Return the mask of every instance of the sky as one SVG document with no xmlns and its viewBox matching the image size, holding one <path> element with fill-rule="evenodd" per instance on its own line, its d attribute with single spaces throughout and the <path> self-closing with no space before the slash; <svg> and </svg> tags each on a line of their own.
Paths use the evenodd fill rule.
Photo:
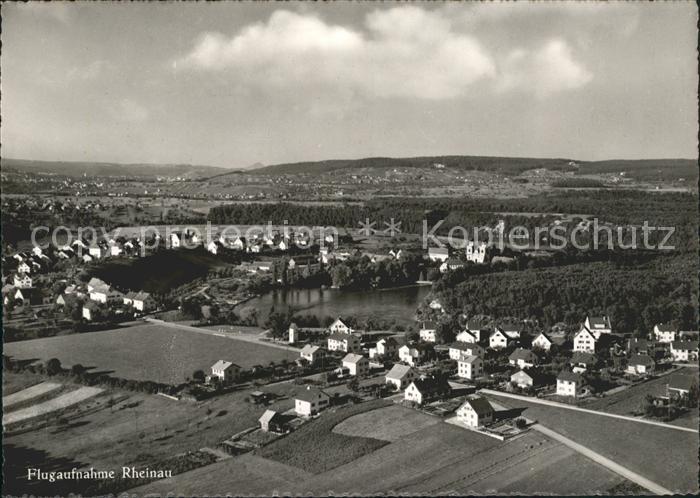
<svg viewBox="0 0 700 498">
<path fill-rule="evenodd" d="M 35 2 L 2 4 L 1 156 L 42 160 L 204 164 L 232 168 L 300 161 L 378 156 L 463 155 L 558 157 L 582 160 L 697 157 L 697 8 L 694 3 L 572 2 L 503 3 L 341 2 L 170 3 Z"/>
</svg>

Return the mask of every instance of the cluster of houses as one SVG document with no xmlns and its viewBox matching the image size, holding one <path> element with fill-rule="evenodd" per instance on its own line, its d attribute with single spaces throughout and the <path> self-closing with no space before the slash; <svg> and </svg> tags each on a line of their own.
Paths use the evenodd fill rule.
<svg viewBox="0 0 700 498">
<path fill-rule="evenodd" d="M 56 304 L 60 306 L 65 305 L 69 299 L 77 298 L 85 301 L 82 307 L 82 317 L 87 321 L 93 321 L 100 312 L 114 311 L 124 307 L 131 307 L 136 311 L 142 313 L 148 313 L 156 309 L 156 303 L 153 297 L 147 292 L 142 291 L 123 293 L 119 291 L 100 279 L 92 277 L 85 287 L 70 285 L 65 288 L 64 293 L 56 298 Z"/>
<path fill-rule="evenodd" d="M 588 316 L 573 338 L 573 353 L 568 367 L 560 372 L 556 379 L 556 395 L 571 397 L 579 396 L 584 391 L 586 384 L 584 373 L 594 371 L 599 365 L 597 354 L 609 350 L 613 359 L 626 360 L 625 371 L 629 375 L 640 376 L 652 374 L 657 367 L 655 351 L 657 347 L 665 348 L 673 361 L 692 361 L 698 359 L 698 348 L 697 333 L 679 331 L 670 324 L 659 324 L 654 327 L 653 340 L 639 339 L 628 339 L 626 350 L 620 347 L 621 337 L 613 332 L 609 316 Z M 555 340 L 543 331 L 527 342 L 525 326 L 521 323 L 503 324 L 489 329 L 477 322 L 470 321 L 456 337 L 456 342 L 448 346 L 449 358 L 457 362 L 457 377 L 472 380 L 484 376 L 483 360 L 485 349 L 498 350 L 515 347 L 508 357 L 508 364 L 519 369 L 509 378 L 512 384 L 522 389 L 542 387 L 547 379 L 538 368 L 542 352 L 549 352 Z M 424 322 L 419 332 L 421 343 L 400 348 L 400 360 L 410 365 L 420 364 L 423 350 L 419 344 L 437 343 L 437 324 L 433 322 Z M 520 346 L 527 343 L 527 348 Z"/>
</svg>

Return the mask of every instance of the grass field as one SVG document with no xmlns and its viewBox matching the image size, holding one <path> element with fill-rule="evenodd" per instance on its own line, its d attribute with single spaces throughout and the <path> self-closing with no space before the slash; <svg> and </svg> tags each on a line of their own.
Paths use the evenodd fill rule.
<svg viewBox="0 0 700 498">
<path fill-rule="evenodd" d="M 39 339 L 5 344 L 5 354 L 17 359 L 42 359 L 58 358 L 64 366 L 79 363 L 94 370 L 107 372 L 117 377 L 138 380 L 150 380 L 163 383 L 180 384 L 196 370 L 201 369 L 208 373 L 211 366 L 220 359 L 231 361 L 245 368 L 256 364 L 267 365 L 272 361 L 293 360 L 299 357 L 293 352 L 258 344 L 171 328 L 159 325 L 143 324 L 120 329 Z"/>
<path fill-rule="evenodd" d="M 367 437 L 391 442 L 396 441 L 407 435 L 427 427 L 442 422 L 438 418 L 398 405 L 393 405 L 387 407 L 365 412 L 346 419 L 333 428 L 333 432 L 349 436 L 362 437 Z"/>
<path fill-rule="evenodd" d="M 143 495 L 148 493 L 182 495 L 200 494 L 217 495 L 332 495 L 346 494 L 361 495 L 498 494 L 516 493 L 521 494 L 543 493 L 547 494 L 576 495 L 601 493 L 627 482 L 593 462 L 541 434 L 531 433 L 507 443 L 502 443 L 491 438 L 445 424 L 441 423 L 426 427 L 343 465 L 316 475 L 254 455 L 249 455 L 221 462 L 168 480 L 137 488 L 133 492 Z M 389 409 L 380 408 L 366 413 L 389 414 Z"/>
<path fill-rule="evenodd" d="M 645 396 L 649 394 L 657 396 L 666 394 L 666 387 L 669 381 L 670 376 L 685 376 L 698 378 L 698 368 L 683 367 L 678 369 L 667 376 L 660 377 L 656 379 L 636 385 L 610 396 L 602 398 L 597 398 L 588 403 L 581 404 L 580 406 L 591 409 L 625 415 L 634 415 L 639 412 L 644 402 Z M 693 410 L 668 423 L 685 427 L 698 428 L 698 410 Z"/>
<path fill-rule="evenodd" d="M 341 407 L 333 411 L 327 411 L 319 418 L 303 426 L 292 434 L 256 451 L 258 455 L 267 458 L 316 474 L 329 470 L 352 461 L 385 445 L 387 442 L 367 437 L 351 436 L 335 433 L 332 429 L 342 421 L 354 415 L 387 406 L 390 402 L 383 400 L 377 400 L 355 405 Z"/>
<path fill-rule="evenodd" d="M 677 430 L 579 412 L 566 409 L 533 404 L 528 402 L 500 397 L 494 397 L 498 403 L 511 408 L 525 408 L 523 415 L 531 419 L 536 419 L 543 425 L 583 445 L 644 476 L 666 488 L 678 493 L 698 493 L 698 435 Z"/>
</svg>

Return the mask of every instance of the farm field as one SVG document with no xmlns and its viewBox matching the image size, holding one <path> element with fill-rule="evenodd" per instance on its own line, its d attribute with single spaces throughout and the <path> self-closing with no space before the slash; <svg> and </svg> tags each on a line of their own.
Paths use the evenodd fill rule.
<svg viewBox="0 0 700 498">
<path fill-rule="evenodd" d="M 2 375 L 2 393 L 4 400 L 5 397 L 42 382 L 43 380 L 42 376 L 26 373 L 28 374 L 20 376 L 18 375 Z"/>
<path fill-rule="evenodd" d="M 54 357 L 59 359 L 64 367 L 78 363 L 95 371 L 107 372 L 114 376 L 134 380 L 148 380 L 171 384 L 180 384 L 196 370 L 201 369 L 207 372 L 219 358 L 231 361 L 245 368 L 256 364 L 265 365 L 272 361 L 293 360 L 298 356 L 292 352 L 259 344 L 151 324 L 143 324 L 119 329 L 38 339 L 5 344 L 5 354 L 16 359 L 36 359 L 47 360 Z"/>
<path fill-rule="evenodd" d="M 6 455 L 11 454 L 20 462 L 32 455 L 54 470 L 69 470 L 73 467 L 91 466 L 102 469 L 118 469 L 122 466 L 150 466 L 185 452 L 196 451 L 204 447 L 215 448 L 218 443 L 243 430 L 258 425 L 258 419 L 267 407 L 279 411 L 286 400 L 266 407 L 254 405 L 245 401 L 252 388 L 227 394 L 198 403 L 172 400 L 164 397 L 110 389 L 81 405 L 70 409 L 67 424 L 45 427 L 25 432 L 6 435 L 3 444 Z M 67 495 L 58 489 L 51 488 L 38 493 L 44 495 Z M 26 477 L 26 466 L 19 465 L 15 470 Z M 6 376 L 19 376 L 24 374 L 6 373 Z"/>
<path fill-rule="evenodd" d="M 665 395 L 670 376 L 698 377 L 698 368 L 682 367 L 669 374 L 629 388 L 607 397 L 595 399 L 588 403 L 582 403 L 580 407 L 625 415 L 635 415 L 643 405 L 646 394 L 650 394 L 654 396 Z M 686 413 L 669 423 L 673 425 L 692 428 L 698 428 L 698 409 L 694 411 Z"/>
<path fill-rule="evenodd" d="M 67 408 L 80 403 L 99 394 L 104 390 L 100 388 L 85 386 L 31 406 L 7 413 L 3 413 L 3 426 L 7 426 L 28 419 L 44 415 Z"/>
<path fill-rule="evenodd" d="M 324 472 L 352 461 L 385 445 L 387 442 L 365 436 L 352 436 L 336 433 L 333 429 L 337 424 L 354 415 L 387 406 L 390 402 L 383 400 L 375 400 L 357 405 L 340 407 L 333 411 L 328 411 L 319 418 L 303 426 L 291 434 L 257 450 L 257 455 L 316 474 Z"/>
<path fill-rule="evenodd" d="M 4 410 L 12 406 L 38 397 L 46 394 L 52 391 L 59 389 L 61 385 L 57 383 L 47 382 L 40 383 L 14 393 L 3 397 L 3 404 Z"/>
<path fill-rule="evenodd" d="M 581 494 L 602 493 L 626 481 L 595 463 L 540 434 L 532 433 L 505 443 L 439 422 L 331 470 L 313 476 L 295 468 L 249 454 L 242 457 L 220 462 L 170 479 L 131 490 L 136 493 L 188 495 L 194 493 L 214 495 L 235 494 L 239 495 L 284 494 L 319 495 L 350 493 L 366 495 L 377 494 L 467 494 L 472 493 L 493 494 L 516 493 Z M 388 408 L 381 408 L 354 417 L 362 417 L 368 413 L 389 414 Z"/>
<path fill-rule="evenodd" d="M 494 396 L 498 403 L 510 408 L 525 408 L 523 416 L 532 419 L 572 440 L 589 448 L 666 488 L 679 493 L 698 493 L 698 479 L 697 450 L 699 442 L 697 433 L 693 433 L 579 412 L 566 409 L 539 405 L 523 401 Z M 655 455 L 650 461 L 649 455 Z"/>
<path fill-rule="evenodd" d="M 333 428 L 333 432 L 349 436 L 366 437 L 393 442 L 398 440 L 407 435 L 433 425 L 440 423 L 440 419 L 399 405 L 394 405 L 388 407 L 370 411 L 351 417 L 341 422 Z"/>
</svg>

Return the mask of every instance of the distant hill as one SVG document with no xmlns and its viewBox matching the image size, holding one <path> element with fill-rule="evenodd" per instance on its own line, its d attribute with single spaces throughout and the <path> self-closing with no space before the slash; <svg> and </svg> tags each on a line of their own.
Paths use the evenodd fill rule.
<svg viewBox="0 0 700 498">
<path fill-rule="evenodd" d="M 94 162 L 42 161 L 6 158 L 1 158 L 0 167 L 3 171 L 12 170 L 29 173 L 37 173 L 78 177 L 84 174 L 89 176 L 150 178 L 158 176 L 197 178 L 213 176 L 230 170 L 212 166 L 181 164 L 129 164 Z"/>
<path fill-rule="evenodd" d="M 582 161 L 560 158 L 529 158 L 474 156 L 424 156 L 426 157 L 398 158 L 375 157 L 371 158 L 289 163 L 273 165 L 251 170 L 251 174 L 269 175 L 290 174 L 306 174 L 315 175 L 338 170 L 348 170 L 368 168 L 379 169 L 408 168 L 444 167 L 461 170 L 481 171 L 511 175 L 517 175 L 525 171 L 542 168 L 557 171 L 569 171 L 581 175 L 587 174 L 620 173 L 641 180 L 676 180 L 680 178 L 693 179 L 698 177 L 698 161 L 687 159 L 612 160 L 600 161 Z"/>
<path fill-rule="evenodd" d="M 641 180 L 678 180 L 679 178 L 694 179 L 698 177 L 698 161 L 689 159 L 650 159 L 648 160 L 611 160 L 591 162 L 579 162 L 579 166 L 578 174 L 624 173 L 629 176 Z"/>
<path fill-rule="evenodd" d="M 423 156 L 425 157 L 399 158 L 376 157 L 360 159 L 334 160 L 280 164 L 263 167 L 251 171 L 252 174 L 270 175 L 289 174 L 319 174 L 339 169 L 386 168 L 384 169 L 439 167 L 438 165 L 454 169 L 484 171 L 507 174 L 517 174 L 530 169 L 545 168 L 555 170 L 574 171 L 575 167 L 570 164 L 571 159 L 493 157 L 475 156 Z"/>
</svg>

